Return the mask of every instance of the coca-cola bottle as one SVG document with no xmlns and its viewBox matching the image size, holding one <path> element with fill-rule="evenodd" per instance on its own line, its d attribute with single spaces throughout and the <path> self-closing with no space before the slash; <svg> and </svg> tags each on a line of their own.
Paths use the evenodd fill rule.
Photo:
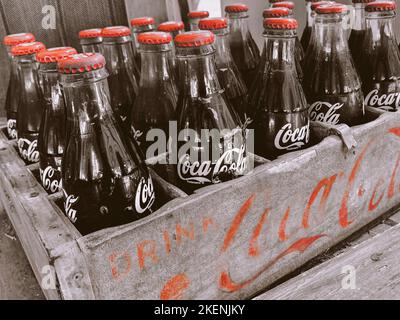
<svg viewBox="0 0 400 320">
<path fill-rule="evenodd" d="M 20 156 L 28 163 L 30 164 L 39 162 L 39 152 L 37 146 L 40 128 L 44 107 L 41 98 L 40 85 L 38 75 L 38 66 L 35 55 L 40 52 L 46 49 L 43 43 L 36 42 L 22 44 L 12 47 L 11 53 L 14 58 L 17 65 L 19 84 L 18 82 L 19 97 L 17 117 L 18 148 Z"/>
<path fill-rule="evenodd" d="M 272 8 L 278 8 L 282 7 L 286 8 L 290 10 L 289 14 L 289 18 L 293 18 L 293 13 L 295 6 L 294 2 L 288 1 L 282 1 L 280 2 L 276 2 L 272 4 Z M 300 64 L 303 62 L 305 53 L 302 45 L 297 35 L 296 38 L 296 46 L 295 51 L 296 57 L 300 63 Z M 298 76 L 300 76 L 301 80 L 302 78 L 302 74 Z"/>
<path fill-rule="evenodd" d="M 142 218 L 151 213 L 155 199 L 155 195 L 151 177 L 134 139 L 126 135 L 118 119 L 111 108 L 104 57 L 100 54 L 94 53 L 87 53 L 72 56 L 59 62 L 58 67 L 66 105 L 67 115 L 67 127 L 70 131 L 62 163 L 62 175 L 65 213 L 83 235 L 102 229 L 131 222 Z"/>
<path fill-rule="evenodd" d="M 306 51 L 302 66 L 303 72 L 306 72 L 306 70 L 312 69 L 315 63 L 316 62 L 312 60 L 315 58 L 315 54 L 317 54 L 313 51 L 316 50 L 316 42 L 317 40 L 315 30 L 315 26 L 314 22 L 312 24 L 312 28 L 311 35 L 309 39 L 309 43 Z M 316 2 L 312 2 L 311 5 L 311 11 L 312 20 L 313 22 L 314 20 L 316 15 L 315 11 L 317 7 L 324 5 L 334 4 L 334 2 L 330 1 L 320 1 Z"/>
<path fill-rule="evenodd" d="M 191 31 L 197 31 L 199 30 L 199 26 L 198 25 L 200 20 L 203 19 L 208 18 L 209 16 L 209 12 L 207 11 L 190 11 L 187 16 L 189 20 L 189 26 Z"/>
<path fill-rule="evenodd" d="M 61 47 L 59 48 L 53 48 L 42 51 L 37 54 L 36 59 L 40 64 L 38 73 L 42 91 L 42 102 L 44 106 L 44 111 L 38 139 L 38 147 L 40 162 L 40 180 L 44 189 L 50 194 L 55 193 L 61 190 L 61 168 L 62 158 L 65 147 L 65 127 L 66 121 L 64 101 L 58 79 L 57 62 L 70 56 L 77 53 L 76 49 L 69 47 Z"/>
<path fill-rule="evenodd" d="M 232 5 L 225 6 L 225 11 L 229 20 L 230 32 L 231 32 L 229 38 L 231 51 L 233 58 L 241 73 L 241 75 L 248 89 L 251 85 L 257 72 L 257 67 L 260 60 L 260 52 L 251 34 L 248 24 L 249 15 L 248 12 L 249 9 L 247 5 L 241 4 L 236 4 Z"/>
<path fill-rule="evenodd" d="M 379 1 L 366 4 L 366 22 L 367 28 L 360 56 L 360 61 L 359 70 L 363 85 L 362 87 L 365 94 L 365 105 L 388 111 L 397 111 L 400 107 L 400 53 L 396 41 L 394 31 L 394 19 L 396 15 L 396 3 L 391 1 Z"/>
<path fill-rule="evenodd" d="M 306 10 L 307 16 L 306 25 L 301 38 L 301 43 L 305 52 L 307 51 L 310 41 L 312 30 L 314 23 L 314 17 L 313 19 L 311 7 L 312 2 L 317 2 L 320 0 L 305 0 L 306 2 Z"/>
<path fill-rule="evenodd" d="M 172 38 L 170 34 L 163 32 L 149 32 L 138 36 L 142 58 L 141 78 L 139 88 L 139 92 L 132 109 L 132 118 L 131 122 L 136 133 L 135 135 L 144 154 L 150 145 L 155 142 L 146 140 L 148 132 L 153 129 L 159 129 L 166 133 L 169 133 L 169 121 L 176 121 L 176 110 L 178 95 L 177 88 L 174 80 L 172 67 L 169 60 L 169 53 L 172 49 Z"/>
<path fill-rule="evenodd" d="M 183 32 L 184 32 L 184 24 L 183 22 L 173 21 L 166 21 L 168 22 L 161 23 L 158 27 L 158 31 L 171 33 L 172 39 L 172 48 L 173 49 L 168 52 L 169 58 L 174 74 L 176 80 L 178 79 L 179 73 L 177 61 L 176 59 L 175 48 L 173 41 L 177 35 Z"/>
<path fill-rule="evenodd" d="M 101 46 L 103 41 L 102 34 L 102 29 L 98 28 L 93 28 L 95 29 L 88 29 L 80 31 L 79 34 L 80 44 L 82 48 L 82 52 L 87 53 L 91 52 L 96 53 L 100 53 L 101 51 Z"/>
<path fill-rule="evenodd" d="M 174 41 L 177 48 L 177 56 L 179 60 L 181 88 L 178 103 L 178 128 L 180 145 L 178 159 L 177 172 L 180 182 L 179 186 L 184 190 L 189 193 L 201 187 L 226 181 L 231 180 L 244 174 L 247 168 L 248 162 L 244 132 L 240 126 L 240 120 L 237 115 L 221 92 L 221 87 L 219 83 L 215 63 L 214 34 L 208 31 L 196 31 L 179 34 Z M 213 132 L 213 139 L 207 136 L 207 132 Z"/>
<path fill-rule="evenodd" d="M 108 81 L 111 97 L 111 106 L 115 113 L 119 115 L 123 123 L 129 127 L 131 113 L 133 104 L 138 94 L 138 83 L 139 76 L 134 59 L 131 40 L 131 31 L 128 27 L 120 26 L 103 28 L 102 32 L 103 40 L 102 53 L 106 60 L 106 68 L 109 73 Z"/>
<path fill-rule="evenodd" d="M 7 115 L 7 135 L 9 139 L 17 139 L 17 117 L 18 105 L 20 96 L 20 92 L 18 88 L 18 74 L 17 65 L 14 60 L 11 54 L 11 48 L 16 45 L 35 41 L 34 35 L 27 33 L 22 33 L 16 34 L 9 35 L 5 37 L 3 42 L 6 47 L 9 60 L 10 64 L 10 75 L 5 104 L 5 107 Z"/>
<path fill-rule="evenodd" d="M 362 124 L 365 113 L 363 101 L 363 94 L 361 90 L 361 83 L 352 58 L 350 52 L 346 35 L 342 22 L 348 10 L 345 5 L 337 4 L 321 5 L 316 8 L 315 27 L 315 48 L 312 55 L 308 59 L 313 62 L 305 71 L 303 86 L 305 90 L 308 102 L 310 105 L 309 111 L 311 120 L 325 123 L 330 125 L 345 124 L 352 126 Z"/>
<path fill-rule="evenodd" d="M 207 18 L 209 19 L 204 19 L 199 22 L 199 26 L 200 30 L 208 30 L 214 33 L 215 37 L 215 43 L 216 51 L 215 55 L 218 79 L 230 103 L 240 117 L 243 123 L 245 123 L 248 100 L 248 95 L 247 88 L 235 63 L 232 56 L 229 45 L 229 32 L 227 19 L 223 18 Z"/>
<path fill-rule="evenodd" d="M 131 19 L 130 24 L 131 24 L 133 43 L 132 41 L 134 57 L 136 66 L 138 67 L 138 71 L 141 67 L 141 62 L 140 60 L 141 56 L 138 50 L 139 48 L 139 44 L 137 40 L 138 35 L 142 33 L 154 31 L 156 31 L 155 19 L 151 17 L 141 17 L 137 18 Z"/>
<path fill-rule="evenodd" d="M 268 159 L 273 159 L 288 152 L 305 148 L 309 145 L 310 137 L 310 122 L 307 101 L 297 74 L 295 54 L 295 46 L 298 24 L 295 19 L 285 18 L 268 18 L 264 21 L 267 56 L 264 67 L 264 73 L 260 85 L 262 89 L 258 91 L 256 110 L 254 120 L 251 125 L 255 133 L 255 153 Z"/>
</svg>

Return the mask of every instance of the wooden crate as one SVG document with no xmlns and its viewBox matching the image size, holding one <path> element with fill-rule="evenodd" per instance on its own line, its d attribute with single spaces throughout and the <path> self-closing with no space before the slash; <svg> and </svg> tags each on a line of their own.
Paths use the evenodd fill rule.
<svg viewBox="0 0 400 320">
<path fill-rule="evenodd" d="M 16 154 L 14 142 L 8 142 L 4 135 L 0 135 L 0 198 L 16 230 L 38 280 L 41 284 L 43 267 L 50 265 L 55 268 L 59 288 L 44 290 L 46 297 L 52 299 L 246 299 L 256 296 L 277 280 L 288 274 L 393 208 L 400 204 L 400 179 L 399 175 L 400 157 L 400 114 L 368 111 L 372 122 L 339 132 L 333 128 L 314 126 L 314 131 L 321 139 L 320 143 L 306 150 L 290 154 L 259 166 L 250 174 L 234 181 L 201 189 L 193 195 L 188 196 L 155 176 L 158 190 L 169 200 L 155 214 L 135 223 L 101 231 L 82 237 L 55 204 L 62 195 L 48 196 L 38 183 L 34 175 L 37 166 L 26 167 Z M 348 150 L 352 142 L 356 142 L 356 148 Z"/>
</svg>

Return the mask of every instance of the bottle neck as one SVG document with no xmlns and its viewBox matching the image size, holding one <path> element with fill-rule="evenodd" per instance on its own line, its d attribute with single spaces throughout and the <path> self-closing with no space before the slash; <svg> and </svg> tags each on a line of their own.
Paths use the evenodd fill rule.
<svg viewBox="0 0 400 320">
<path fill-rule="evenodd" d="M 393 22 L 395 17 L 395 13 L 391 11 L 392 12 L 388 12 L 368 13 L 366 16 L 366 27 L 369 41 L 378 45 L 382 43 L 382 41 L 389 41 L 396 42 L 395 37 Z"/>
<path fill-rule="evenodd" d="M 122 69 L 133 70 L 134 68 L 133 53 L 133 49 L 130 40 L 129 42 L 117 43 L 118 42 L 112 43 L 108 43 L 104 42 L 102 50 L 104 56 L 107 62 L 106 67 L 108 71 L 113 75 L 117 70 Z"/>
<path fill-rule="evenodd" d="M 349 50 L 348 45 L 347 37 L 344 32 L 343 25 L 343 21 L 344 15 L 340 14 L 325 14 L 323 15 L 317 15 L 315 19 L 315 39 L 317 48 L 325 52 L 344 51 Z"/>
<path fill-rule="evenodd" d="M 221 33 L 216 33 L 215 42 L 216 53 L 215 54 L 216 63 L 218 67 L 230 65 L 233 61 L 233 60 L 229 43 L 229 38 L 228 40 L 229 33 L 227 32 L 219 32 Z"/>
<path fill-rule="evenodd" d="M 306 10 L 307 16 L 306 27 L 312 27 L 314 23 L 314 13 L 311 8 L 312 3 L 311 2 L 307 2 L 306 5 Z"/>
<path fill-rule="evenodd" d="M 70 128 L 72 135 L 84 135 L 94 133 L 94 125 L 104 117 L 112 115 L 112 110 L 110 104 L 108 83 L 107 82 L 107 72 L 104 68 L 99 70 L 77 75 L 61 75 L 61 84 L 65 100 L 68 126 Z"/>
<path fill-rule="evenodd" d="M 141 50 L 141 68 L 140 87 L 153 88 L 155 83 L 162 83 L 167 82 L 172 80 L 172 72 L 170 64 L 169 54 L 171 53 L 171 49 L 166 50 L 162 50 L 161 46 L 157 46 L 160 50 L 148 51 Z"/>
<path fill-rule="evenodd" d="M 245 38 L 249 32 L 248 17 L 247 15 L 242 17 L 235 17 L 237 16 L 231 14 L 229 17 L 229 25 L 231 34 L 241 34 L 243 39 L 245 39 Z"/>
<path fill-rule="evenodd" d="M 361 3 L 355 3 L 354 6 L 354 19 L 352 29 L 354 30 L 361 31 L 366 29 L 366 23 L 365 4 Z"/>
<path fill-rule="evenodd" d="M 49 64 L 41 64 L 38 72 L 40 85 L 41 87 L 42 96 L 46 104 L 46 111 L 53 113 L 60 112 L 63 107 L 60 100 L 61 98 L 61 93 L 58 78 L 57 63 L 51 63 Z"/>
<path fill-rule="evenodd" d="M 31 88 L 35 87 L 39 85 L 38 73 L 38 69 L 39 65 L 36 61 L 35 55 L 31 55 L 27 56 L 19 56 L 14 58 L 14 62 L 18 79 L 22 82 L 21 88 Z"/>
<path fill-rule="evenodd" d="M 297 35 L 296 31 L 290 30 L 267 30 L 264 35 L 265 39 L 266 57 L 266 62 L 268 66 L 268 72 L 279 71 L 285 71 L 296 72 L 295 49 L 295 43 Z"/>
<path fill-rule="evenodd" d="M 215 65 L 215 57 L 214 50 L 210 48 L 210 52 L 206 54 L 188 55 L 182 55 L 178 53 L 180 76 L 181 86 L 183 89 L 183 94 L 198 98 L 201 97 L 206 97 L 213 94 L 218 93 L 222 90 L 218 81 Z"/>
</svg>

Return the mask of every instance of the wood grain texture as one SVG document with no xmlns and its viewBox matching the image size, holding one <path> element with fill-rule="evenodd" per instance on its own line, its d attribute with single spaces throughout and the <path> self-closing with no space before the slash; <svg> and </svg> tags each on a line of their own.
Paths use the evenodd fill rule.
<svg viewBox="0 0 400 320">
<path fill-rule="evenodd" d="M 125 0 L 125 4 L 127 12 L 128 20 L 138 17 L 147 16 L 154 17 L 157 24 L 161 23 L 168 20 L 168 16 L 166 6 L 166 0 L 148 0 L 144 1 L 130 0 Z"/>
<path fill-rule="evenodd" d="M 400 273 L 399 269 L 400 235 L 400 226 L 396 226 L 357 246 L 338 256 L 333 259 L 322 264 L 279 286 L 256 298 L 256 300 L 295 300 L 299 299 L 304 300 L 390 300 L 400 300 Z M 353 289 L 344 289 L 342 285 L 342 280 L 349 274 L 344 272 L 347 267 L 354 268 L 355 282 L 356 287 Z"/>
</svg>

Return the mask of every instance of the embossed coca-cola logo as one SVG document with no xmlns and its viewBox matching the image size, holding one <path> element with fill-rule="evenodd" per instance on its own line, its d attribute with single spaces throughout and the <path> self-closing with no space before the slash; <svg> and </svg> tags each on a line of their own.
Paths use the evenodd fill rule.
<svg viewBox="0 0 400 320">
<path fill-rule="evenodd" d="M 51 193 L 55 193 L 59 191 L 61 186 L 61 182 L 60 171 L 50 166 L 49 166 L 44 170 L 40 169 L 40 178 L 43 186 L 45 190 L 51 192 Z"/>
<path fill-rule="evenodd" d="M 22 158 L 27 161 L 33 163 L 35 163 L 39 161 L 39 152 L 37 149 L 37 140 L 31 141 L 27 139 L 22 139 L 22 138 L 18 140 L 18 146 L 19 152 Z"/>
<path fill-rule="evenodd" d="M 17 139 L 17 127 L 16 120 L 14 119 L 9 119 L 7 122 L 7 133 L 9 138 L 12 139 Z"/>
<path fill-rule="evenodd" d="M 317 101 L 310 106 L 309 111 L 311 121 L 316 121 L 324 123 L 331 125 L 335 125 L 339 124 L 340 118 L 340 114 L 337 112 L 344 107 L 344 103 L 339 103 L 333 104 L 326 102 Z"/>
<path fill-rule="evenodd" d="M 383 94 L 379 95 L 379 90 L 375 89 L 376 90 L 373 90 L 366 96 L 365 101 L 365 105 L 387 111 L 399 108 L 400 106 L 400 92 L 387 94 Z"/>
<path fill-rule="evenodd" d="M 177 171 L 180 179 L 191 184 L 198 184 L 215 183 L 219 181 L 214 181 L 221 173 L 230 172 L 240 175 L 244 174 L 247 168 L 247 159 L 245 155 L 246 148 L 243 146 L 240 148 L 233 148 L 226 151 L 215 164 L 211 161 L 197 161 L 191 162 L 188 154 L 183 155 L 180 159 L 177 166 Z"/>
<path fill-rule="evenodd" d="M 72 223 L 76 223 L 78 218 L 77 215 L 77 211 L 74 207 L 79 200 L 79 197 L 77 197 L 73 195 L 68 195 L 65 190 L 63 190 L 65 202 L 64 200 L 64 207 L 65 213 Z"/>
<path fill-rule="evenodd" d="M 155 199 L 155 195 L 153 183 L 151 177 L 147 178 L 142 178 L 139 184 L 136 192 L 135 203 L 135 208 L 137 213 L 141 214 L 145 212 L 149 209 L 151 208 L 154 203 Z"/>
<path fill-rule="evenodd" d="M 292 123 L 288 123 L 282 127 L 276 135 L 274 143 L 275 147 L 279 150 L 286 150 L 291 151 L 299 149 L 305 146 L 309 142 L 310 132 L 309 122 L 307 125 L 300 128 L 293 129 Z"/>
</svg>

